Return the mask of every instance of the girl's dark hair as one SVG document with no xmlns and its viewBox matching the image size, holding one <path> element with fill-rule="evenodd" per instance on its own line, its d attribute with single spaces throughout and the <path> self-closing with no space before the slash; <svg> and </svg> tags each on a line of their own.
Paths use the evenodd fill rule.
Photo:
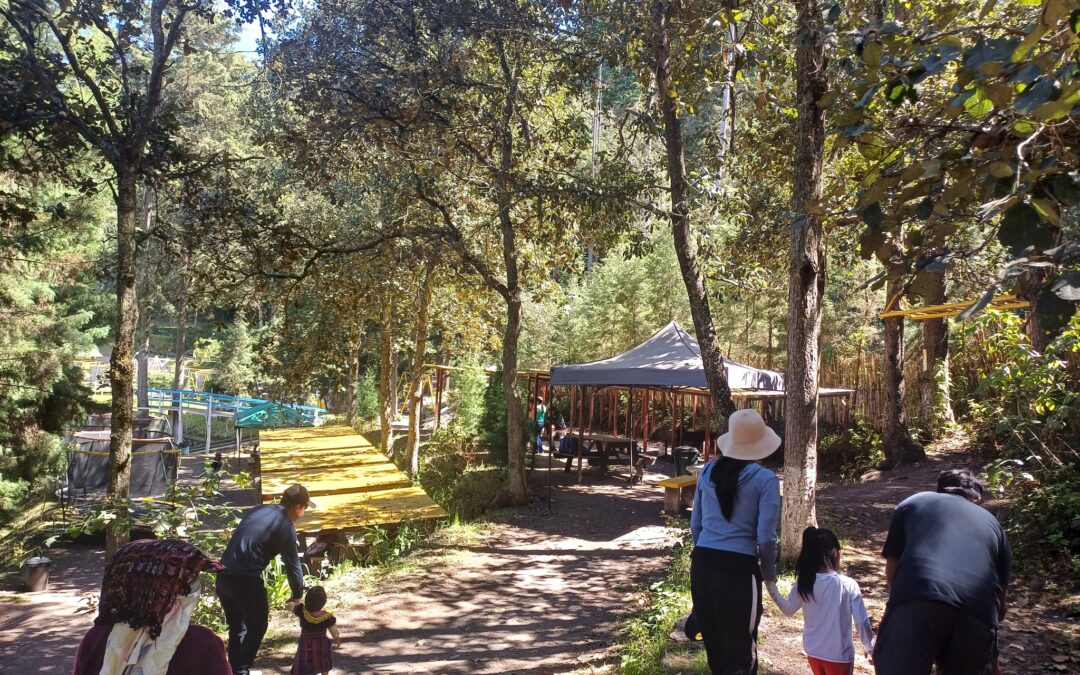
<svg viewBox="0 0 1080 675">
<path fill-rule="evenodd" d="M 834 552 L 840 551 L 840 546 L 837 536 L 831 531 L 824 528 L 807 527 L 804 531 L 802 537 L 802 548 L 796 564 L 797 577 L 796 586 L 799 594 L 804 601 L 810 601 L 814 599 L 813 590 L 816 579 L 816 575 L 821 568 L 831 568 L 834 564 Z"/>
<path fill-rule="evenodd" d="M 323 587 L 319 586 L 315 586 L 307 590 L 304 600 L 304 607 L 310 612 L 314 612 L 322 609 L 325 605 L 327 601 L 326 593 Z"/>
<path fill-rule="evenodd" d="M 753 462 L 742 460 L 737 460 L 724 456 L 717 460 L 712 470 L 711 476 L 715 489 L 716 496 L 721 508 L 724 518 L 730 521 L 733 513 L 734 501 L 739 475 L 743 468 Z"/>
</svg>

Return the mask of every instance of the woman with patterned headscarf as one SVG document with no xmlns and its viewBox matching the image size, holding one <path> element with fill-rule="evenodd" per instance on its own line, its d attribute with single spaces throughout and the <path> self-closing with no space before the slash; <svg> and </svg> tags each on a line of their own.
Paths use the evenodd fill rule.
<svg viewBox="0 0 1080 675">
<path fill-rule="evenodd" d="M 120 547 L 105 570 L 95 625 L 84 637 L 77 652 L 74 675 L 180 675 L 192 673 L 203 675 L 232 675 L 222 640 L 207 628 L 189 623 L 200 592 L 199 576 L 201 572 L 219 572 L 222 566 L 191 544 L 177 540 L 139 540 Z"/>
</svg>

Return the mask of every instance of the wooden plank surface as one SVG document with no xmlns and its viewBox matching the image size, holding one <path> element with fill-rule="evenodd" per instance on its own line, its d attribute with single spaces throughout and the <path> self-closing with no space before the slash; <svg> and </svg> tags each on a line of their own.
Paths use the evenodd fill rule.
<svg viewBox="0 0 1080 675">
<path fill-rule="evenodd" d="M 298 483 L 306 486 L 318 508 L 309 511 L 297 526 L 298 531 L 313 534 L 325 529 L 357 530 L 375 525 L 389 525 L 403 521 L 445 518 L 447 514 L 421 488 L 416 486 L 365 438 L 349 427 L 337 426 L 260 431 L 260 448 L 261 494 L 263 501 L 275 501 L 288 486 Z"/>
<path fill-rule="evenodd" d="M 328 439 L 306 439 L 272 444 L 268 447 L 261 447 L 259 453 L 272 456 L 283 455 L 288 455 L 301 452 L 306 453 L 351 450 L 357 452 L 377 452 L 374 447 L 367 443 L 359 443 L 353 442 L 347 437 L 335 437 Z"/>
<path fill-rule="evenodd" d="M 419 487 L 408 487 L 388 490 L 325 496 L 316 500 L 318 508 L 307 512 L 297 525 L 297 530 L 306 533 L 316 533 L 324 529 L 356 530 L 375 525 L 395 524 L 405 520 L 423 520 L 443 518 L 448 515 Z"/>
<path fill-rule="evenodd" d="M 354 451 L 343 451 L 339 452 L 320 454 L 312 453 L 301 456 L 280 455 L 261 458 L 260 462 L 262 474 L 276 473 L 284 471 L 292 471 L 299 468 L 310 469 L 322 469 L 330 467 L 345 468 L 343 467 L 380 465 L 387 463 L 386 458 L 380 454 L 358 453 Z"/>
<path fill-rule="evenodd" d="M 348 427 L 315 427 L 294 429 L 260 431 L 260 454 L 267 454 L 337 448 L 365 448 L 375 451 L 374 447 L 367 439 Z"/>
<path fill-rule="evenodd" d="M 286 488 L 296 483 L 304 485 L 312 496 L 368 491 L 392 488 L 408 487 L 412 484 L 408 477 L 384 459 L 381 463 L 376 463 L 358 466 L 315 468 L 302 467 L 266 474 L 262 478 L 262 488 L 263 501 L 277 500 Z"/>
</svg>

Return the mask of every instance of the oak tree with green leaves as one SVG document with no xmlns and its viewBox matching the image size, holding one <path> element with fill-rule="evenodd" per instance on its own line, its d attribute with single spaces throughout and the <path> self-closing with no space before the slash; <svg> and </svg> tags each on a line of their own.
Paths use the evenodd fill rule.
<svg viewBox="0 0 1080 675">
<path fill-rule="evenodd" d="M 295 101 L 315 102 L 320 115 L 309 117 L 304 130 L 320 138 L 365 139 L 384 149 L 412 184 L 412 200 L 422 208 L 411 208 L 403 234 L 435 242 L 452 252 L 461 265 L 501 298 L 505 308 L 501 365 L 506 404 L 510 499 L 519 504 L 526 499 L 523 410 L 516 381 L 524 294 L 550 277 L 552 267 L 572 265 L 574 233 L 595 223 L 616 229 L 626 205 L 601 188 L 608 182 L 629 192 L 624 183 L 616 180 L 617 162 L 602 162 L 598 172 L 590 172 L 584 111 L 588 101 L 577 78 L 574 45 L 565 32 L 577 19 L 559 3 L 504 3 L 492 5 L 463 1 L 401 2 L 374 0 L 357 4 L 326 3 L 283 42 L 278 58 Z M 356 146 L 336 144 L 332 152 L 351 152 Z"/>
<path fill-rule="evenodd" d="M 193 19 L 251 19 L 267 5 L 260 0 L 234 0 L 223 4 L 204 0 L 142 0 L 134 2 L 52 2 L 48 0 L 12 0 L 0 8 L 0 90 L 3 94 L 0 119 L 7 135 L 16 134 L 64 152 L 87 147 L 103 159 L 112 170 L 116 212 L 116 279 L 117 319 L 110 374 L 113 394 L 109 494 L 115 509 L 107 533 L 107 554 L 126 540 L 127 499 L 130 477 L 134 348 L 137 319 L 138 189 L 140 181 L 153 182 L 159 174 L 186 160 L 185 149 L 173 143 L 174 128 L 168 115 L 170 80 L 178 59 L 195 39 L 187 30 Z M 54 153 L 47 153 L 47 160 L 64 161 Z"/>
</svg>

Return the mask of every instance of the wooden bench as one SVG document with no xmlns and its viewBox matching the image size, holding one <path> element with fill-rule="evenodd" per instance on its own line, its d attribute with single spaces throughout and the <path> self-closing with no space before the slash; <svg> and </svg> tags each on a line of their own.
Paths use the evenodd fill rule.
<svg viewBox="0 0 1080 675">
<path fill-rule="evenodd" d="M 658 481 L 656 484 L 665 488 L 664 512 L 671 515 L 678 515 L 683 508 L 692 508 L 693 496 L 697 481 L 697 476 L 677 476 Z"/>
</svg>

